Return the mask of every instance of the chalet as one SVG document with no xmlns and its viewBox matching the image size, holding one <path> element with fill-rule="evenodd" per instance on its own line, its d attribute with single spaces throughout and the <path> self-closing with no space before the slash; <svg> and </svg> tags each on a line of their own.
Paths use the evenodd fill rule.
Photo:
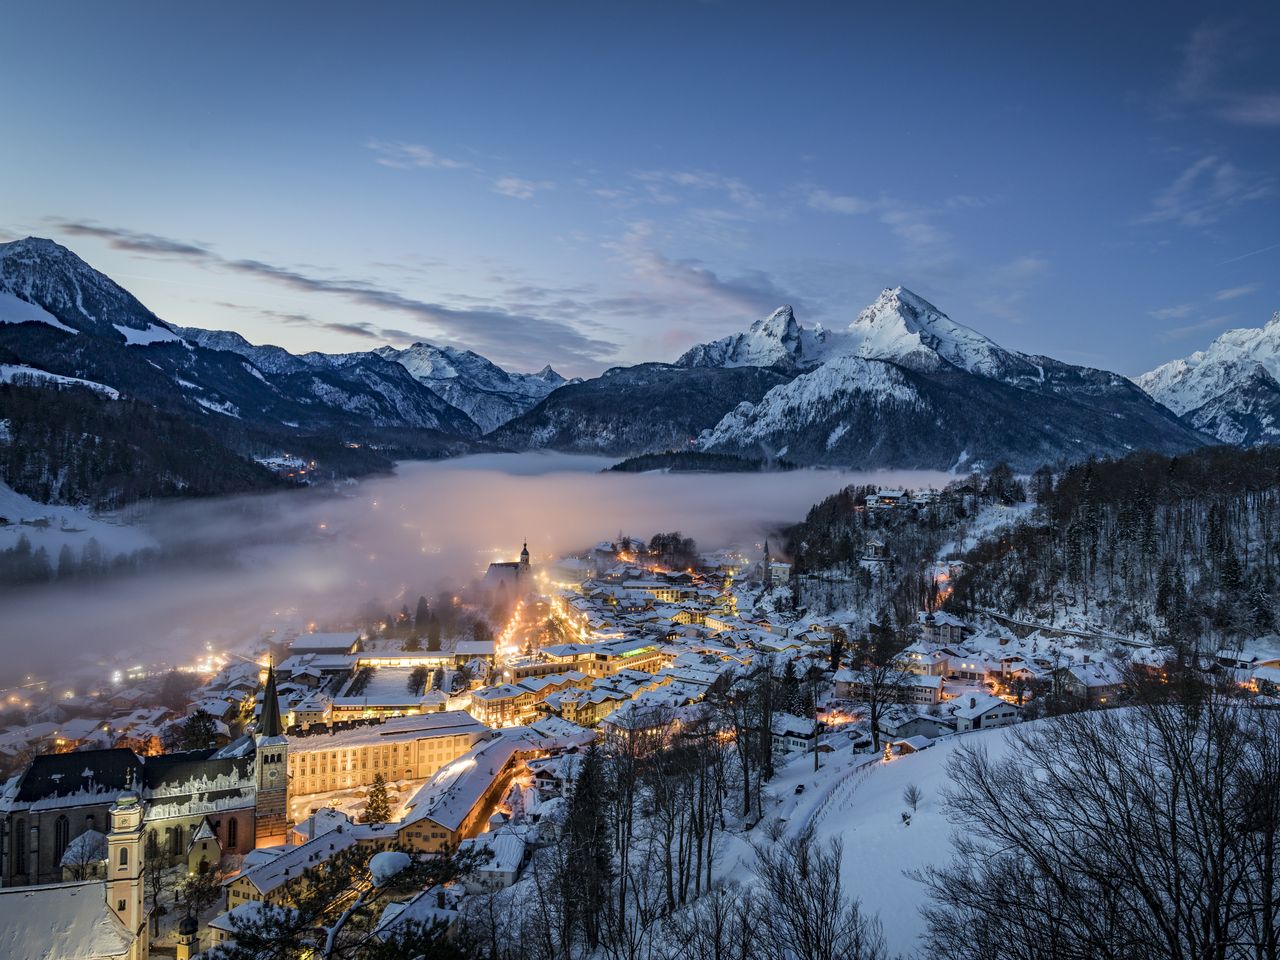
<svg viewBox="0 0 1280 960">
<path fill-rule="evenodd" d="M 1105 706 L 1114 702 L 1124 686 L 1123 676 L 1116 664 L 1105 661 L 1092 661 L 1087 656 L 1083 662 L 1063 667 L 1055 672 L 1054 677 L 1066 694 L 1093 706 Z"/>
<path fill-rule="evenodd" d="M 974 695 L 966 698 L 962 698 L 947 705 L 946 709 L 955 723 L 955 727 L 958 732 L 1007 726 L 1017 722 L 1020 717 L 1021 709 L 1017 706 L 992 695 Z"/>
</svg>

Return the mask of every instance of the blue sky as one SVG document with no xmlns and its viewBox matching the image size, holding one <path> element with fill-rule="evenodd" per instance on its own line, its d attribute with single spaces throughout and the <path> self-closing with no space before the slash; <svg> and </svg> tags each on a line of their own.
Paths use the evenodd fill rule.
<svg viewBox="0 0 1280 960">
<path fill-rule="evenodd" d="M 205 4 L 9 3 L 0 68 L 0 236 L 45 235 L 66 243 L 174 323 L 228 329 L 291 349 L 354 350 L 421 339 L 473 348 L 510 367 L 589 375 L 616 363 L 672 359 L 691 344 L 735 331 L 787 301 L 804 323 L 844 326 L 884 287 L 902 283 L 1008 347 L 1133 374 L 1202 346 L 1224 328 L 1261 325 L 1280 304 L 1280 7 L 1270 5 L 1084 4 L 907 4 L 725 3 Z"/>
</svg>

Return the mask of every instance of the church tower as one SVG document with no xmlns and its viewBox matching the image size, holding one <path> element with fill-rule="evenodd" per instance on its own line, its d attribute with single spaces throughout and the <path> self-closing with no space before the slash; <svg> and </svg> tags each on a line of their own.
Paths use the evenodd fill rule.
<svg viewBox="0 0 1280 960">
<path fill-rule="evenodd" d="M 530 555 L 527 546 L 527 539 L 523 545 L 522 550 L 519 556 L 520 567 L 522 576 L 528 575 L 530 571 Z"/>
<path fill-rule="evenodd" d="M 256 784 L 255 819 L 255 845 L 259 847 L 280 845 L 287 841 L 288 769 L 287 763 L 288 741 L 284 735 L 273 665 L 269 664 L 258 730 L 255 740 L 256 748 L 255 766 Z"/>
<path fill-rule="evenodd" d="M 109 811 L 109 832 L 107 836 L 107 870 L 105 887 L 108 906 L 124 927 L 137 938 L 136 943 L 139 948 L 134 955 L 147 957 L 148 927 L 143 884 L 143 828 L 144 808 L 137 794 L 128 789 L 118 797 Z"/>
</svg>

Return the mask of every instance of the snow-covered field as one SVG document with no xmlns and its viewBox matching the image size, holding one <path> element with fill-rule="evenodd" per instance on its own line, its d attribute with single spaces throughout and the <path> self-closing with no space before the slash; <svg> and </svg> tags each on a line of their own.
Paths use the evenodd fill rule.
<svg viewBox="0 0 1280 960">
<path fill-rule="evenodd" d="M 59 375 L 25 365 L 0 364 L 0 382 L 11 383 L 15 380 L 24 381 L 35 381 L 36 385 L 77 386 L 86 387 L 104 395 L 110 399 L 119 399 L 119 392 L 114 388 L 97 382 L 79 378 Z"/>
<path fill-rule="evenodd" d="M 1008 750 L 1007 728 L 942 738 L 925 750 L 884 761 L 879 755 L 853 754 L 846 749 L 823 757 L 821 770 L 814 773 L 811 755 L 793 758 L 766 787 L 774 800 L 761 824 L 746 834 L 732 833 L 724 838 L 716 873 L 721 880 L 747 880 L 755 858 L 750 842 L 769 844 L 769 836 L 794 837 L 809 829 L 820 844 L 839 839 L 843 845 L 843 879 L 847 895 L 861 901 L 864 910 L 880 917 L 890 956 L 914 956 L 927 925 L 921 911 L 928 892 L 907 873 L 949 861 L 953 826 L 947 819 L 941 796 L 950 785 L 946 763 L 961 745 L 979 745 L 995 758 Z M 923 797 L 908 827 L 901 816 L 909 809 L 902 796 L 909 783 L 920 787 Z M 806 789 L 799 795 L 794 792 L 800 783 Z"/>
<path fill-rule="evenodd" d="M 0 549 L 12 548 L 25 535 L 35 550 L 43 546 L 55 565 L 62 545 L 70 546 L 78 560 L 81 549 L 93 538 L 97 540 L 106 556 L 131 553 L 137 550 L 155 548 L 159 544 L 142 526 L 130 524 L 109 515 L 93 515 L 87 509 L 70 506 L 42 504 L 15 491 L 6 484 L 0 483 L 0 518 L 7 520 L 8 524 L 0 524 Z"/>
</svg>

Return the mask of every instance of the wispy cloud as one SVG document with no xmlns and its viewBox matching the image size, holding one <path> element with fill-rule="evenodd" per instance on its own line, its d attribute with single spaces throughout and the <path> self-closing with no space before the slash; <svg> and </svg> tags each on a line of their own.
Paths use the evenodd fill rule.
<svg viewBox="0 0 1280 960">
<path fill-rule="evenodd" d="M 1169 320 L 1182 319 L 1190 315 L 1195 310 L 1195 305 L 1191 303 L 1185 303 L 1156 309 L 1148 311 L 1148 315 L 1154 319 L 1165 321 Z"/>
<path fill-rule="evenodd" d="M 1220 301 L 1228 301 L 1249 295 L 1258 291 L 1262 286 L 1257 283 L 1253 283 L 1220 290 L 1215 295 L 1215 300 Z"/>
<path fill-rule="evenodd" d="M 553 182 L 545 180 L 531 180 L 513 176 L 502 176 L 493 181 L 493 190 L 500 194 L 522 200 L 531 198 L 541 191 L 553 189 L 555 185 Z"/>
<path fill-rule="evenodd" d="M 652 200 L 665 205 L 680 201 L 676 193 L 689 191 L 720 194 L 734 207 L 740 211 L 760 213 L 767 209 L 763 197 L 738 178 L 704 170 L 645 170 L 633 172 L 632 177 L 643 185 Z"/>
<path fill-rule="evenodd" d="M 1158 338 L 1165 341 L 1180 340 L 1195 334 L 1223 327 L 1235 319 L 1235 315 L 1217 315 L 1192 323 L 1172 328 L 1157 334 Z"/>
<path fill-rule="evenodd" d="M 1220 120 L 1237 125 L 1256 127 L 1280 127 L 1280 90 L 1273 85 L 1258 86 L 1240 78 L 1235 70 L 1247 66 L 1250 56 L 1250 48 L 1243 24 L 1206 22 L 1193 30 L 1183 48 L 1183 57 L 1174 88 L 1177 99 L 1187 106 L 1205 109 Z M 1273 52 L 1266 50 L 1260 56 L 1271 57 Z"/>
<path fill-rule="evenodd" d="M 1147 224 L 1171 222 L 1189 226 L 1203 226 L 1216 222 L 1233 209 L 1270 197 L 1274 191 L 1274 182 L 1269 176 L 1252 174 L 1242 170 L 1229 161 L 1214 155 L 1207 155 L 1190 164 L 1166 187 L 1155 196 L 1147 212 L 1137 217 L 1134 223 Z"/>
<path fill-rule="evenodd" d="M 918 250 L 938 248 L 950 239 L 949 234 L 934 223 L 934 211 L 924 206 L 908 204 L 888 196 L 882 196 L 873 200 L 858 196 L 837 194 L 818 188 L 807 191 L 806 204 L 812 209 L 830 213 L 855 216 L 873 215 L 908 247 Z M 943 204 L 948 209 L 960 209 Z"/>
<path fill-rule="evenodd" d="M 632 224 L 622 239 L 609 245 L 644 286 L 646 295 L 655 305 L 662 304 L 669 310 L 697 311 L 705 317 L 732 316 L 737 322 L 769 313 L 782 303 L 790 303 L 803 311 L 805 304 L 794 293 L 781 287 L 763 270 L 750 270 L 733 277 L 724 277 L 697 259 L 672 259 L 658 250 L 653 241 L 652 226 L 645 221 Z"/>
<path fill-rule="evenodd" d="M 399 312 L 431 325 L 431 333 L 408 334 L 398 339 L 436 337 L 467 346 L 503 362 L 595 364 L 617 352 L 617 344 L 586 334 L 571 325 L 545 317 L 508 311 L 499 305 L 470 309 L 414 298 L 365 280 L 323 277 L 255 259 L 237 259 L 224 256 L 207 246 L 89 222 L 58 220 L 54 224 L 66 234 L 96 237 L 116 249 L 178 258 L 206 267 L 255 277 L 301 293 L 334 296 L 367 308 Z M 323 322 L 312 325 L 362 336 L 387 328 L 361 322 L 344 329 Z M 305 315 L 288 322 L 306 323 Z"/>
<path fill-rule="evenodd" d="M 453 170 L 470 169 L 472 164 L 439 155 L 429 147 L 419 144 L 372 139 L 366 143 L 367 148 L 375 153 L 375 162 L 381 165 L 398 169 L 426 168 L 455 169 Z"/>
</svg>

